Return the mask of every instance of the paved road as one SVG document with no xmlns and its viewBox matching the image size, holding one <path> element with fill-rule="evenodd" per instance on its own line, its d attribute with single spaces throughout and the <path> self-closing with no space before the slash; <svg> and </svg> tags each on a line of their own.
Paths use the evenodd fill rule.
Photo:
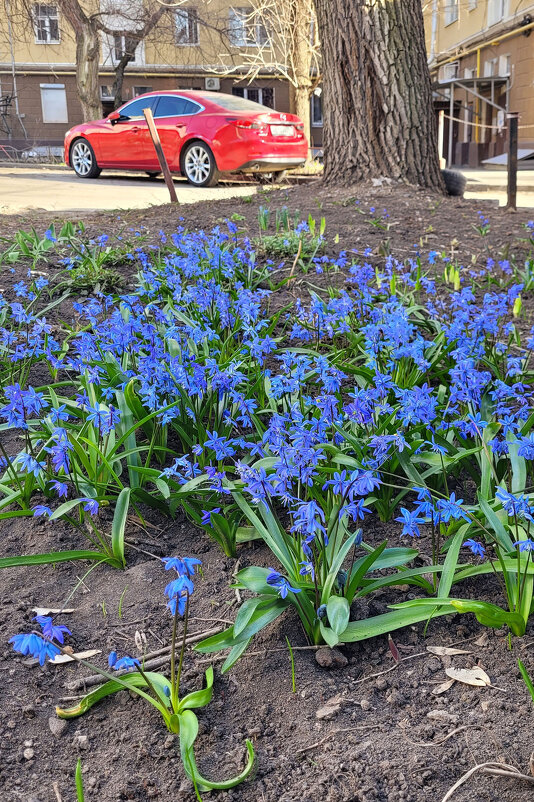
<svg viewBox="0 0 534 802">
<path fill-rule="evenodd" d="M 136 208 L 144 208 L 169 202 L 169 194 L 163 178 L 153 180 L 143 174 L 105 172 L 97 179 L 78 179 L 72 171 L 63 169 L 47 169 L 40 167 L 23 168 L 0 166 L 0 213 L 11 214 L 34 210 L 58 211 L 121 210 Z M 177 177 L 175 184 L 179 201 L 185 204 L 208 200 L 250 195 L 256 192 L 256 186 L 250 183 L 226 182 L 215 188 L 198 190 Z"/>
</svg>

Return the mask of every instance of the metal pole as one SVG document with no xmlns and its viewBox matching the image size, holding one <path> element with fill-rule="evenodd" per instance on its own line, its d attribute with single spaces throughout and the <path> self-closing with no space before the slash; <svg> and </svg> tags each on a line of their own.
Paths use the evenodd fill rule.
<svg viewBox="0 0 534 802">
<path fill-rule="evenodd" d="M 162 148 L 158 132 L 155 125 L 153 115 L 150 108 L 143 109 L 143 112 L 156 152 L 161 169 L 168 189 L 170 194 L 171 202 L 178 202 L 175 188 L 165 155 Z"/>
<path fill-rule="evenodd" d="M 517 206 L 517 166 L 518 144 L 518 120 L 519 114 L 516 112 L 511 112 L 507 114 L 508 122 L 508 185 L 507 190 L 508 198 L 506 208 L 516 210 Z"/>
<path fill-rule="evenodd" d="M 445 166 L 445 160 L 443 157 L 444 137 L 445 112 L 443 109 L 439 111 L 438 124 L 438 153 L 439 157 L 440 167 L 441 168 Z"/>
<path fill-rule="evenodd" d="M 450 88 L 450 110 L 448 146 L 448 162 L 447 166 L 450 167 L 452 166 L 453 134 L 453 128 L 454 122 L 452 118 L 454 117 L 454 88 L 455 84 L 452 82 Z"/>
</svg>

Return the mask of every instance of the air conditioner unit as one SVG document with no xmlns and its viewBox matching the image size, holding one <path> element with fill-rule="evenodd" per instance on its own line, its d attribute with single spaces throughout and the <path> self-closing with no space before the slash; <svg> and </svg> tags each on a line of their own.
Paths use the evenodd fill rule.
<svg viewBox="0 0 534 802">
<path fill-rule="evenodd" d="M 205 80 L 205 89 L 211 91 L 216 91 L 220 90 L 220 77 L 207 77 Z"/>
</svg>

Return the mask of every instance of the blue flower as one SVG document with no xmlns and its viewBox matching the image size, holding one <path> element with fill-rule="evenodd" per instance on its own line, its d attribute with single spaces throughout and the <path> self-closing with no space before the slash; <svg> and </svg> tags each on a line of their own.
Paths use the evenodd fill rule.
<svg viewBox="0 0 534 802">
<path fill-rule="evenodd" d="M 186 557 L 182 558 L 176 557 L 166 557 L 161 560 L 164 562 L 166 570 L 172 569 L 176 570 L 178 574 L 192 577 L 195 573 L 196 566 L 202 565 L 202 561 L 196 558 Z"/>
<path fill-rule="evenodd" d="M 521 552 L 530 552 L 534 551 L 534 539 L 526 539 L 524 540 L 514 542 L 514 546 L 518 547 Z"/>
<path fill-rule="evenodd" d="M 291 586 L 286 578 L 272 568 L 268 568 L 270 572 L 266 578 L 266 582 L 271 586 L 277 588 L 279 594 L 282 599 L 286 598 L 289 591 L 296 593 L 302 592 L 300 590 Z"/>
<path fill-rule="evenodd" d="M 45 505 L 37 505 L 33 508 L 33 516 L 36 517 L 42 516 L 51 517 L 53 513 L 51 508 Z"/>
<path fill-rule="evenodd" d="M 418 511 L 417 509 L 412 512 L 405 508 L 401 508 L 400 516 L 394 519 L 400 522 L 404 525 L 403 526 L 401 537 L 405 535 L 416 536 L 420 536 L 419 524 L 426 523 L 423 518 L 418 517 Z"/>
<path fill-rule="evenodd" d="M 12 643 L 14 651 L 18 652 L 25 656 L 30 656 L 39 660 L 39 664 L 43 667 L 46 658 L 53 659 L 60 654 L 60 649 L 50 641 L 41 636 L 34 633 L 18 634 L 9 639 L 9 643 Z"/>
<path fill-rule="evenodd" d="M 68 634 L 72 634 L 70 630 L 66 626 L 53 624 L 53 618 L 50 616 L 43 616 L 37 615 L 33 620 L 37 621 L 41 627 L 44 637 L 51 640 L 55 640 L 62 644 L 64 643 L 64 633 Z"/>
<path fill-rule="evenodd" d="M 474 555 L 483 558 L 485 555 L 485 548 L 482 543 L 478 542 L 473 539 L 467 539 L 463 544 L 463 546 L 469 548 Z"/>
<path fill-rule="evenodd" d="M 127 656 L 117 659 L 117 656 L 115 652 L 111 652 L 108 659 L 108 663 L 112 669 L 116 671 L 125 670 L 131 670 L 129 669 L 140 667 L 140 662 L 138 659 Z"/>
<path fill-rule="evenodd" d="M 84 504 L 83 509 L 88 512 L 93 516 L 97 514 L 99 510 L 99 502 L 95 499 L 85 498 L 80 499 Z"/>
</svg>

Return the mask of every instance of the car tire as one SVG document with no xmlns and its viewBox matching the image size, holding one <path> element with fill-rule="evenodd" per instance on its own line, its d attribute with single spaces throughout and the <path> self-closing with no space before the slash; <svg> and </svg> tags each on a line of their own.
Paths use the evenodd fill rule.
<svg viewBox="0 0 534 802">
<path fill-rule="evenodd" d="M 157 171 L 146 171 L 146 175 L 152 180 L 154 180 L 160 175 L 160 171 L 156 172 Z"/>
<path fill-rule="evenodd" d="M 280 170 L 267 173 L 257 173 L 256 176 L 260 184 L 267 185 L 278 185 L 284 182 L 287 174 L 287 170 Z"/>
<path fill-rule="evenodd" d="M 72 145 L 70 151 L 70 164 L 77 176 L 86 179 L 96 178 L 102 172 L 97 163 L 93 148 L 87 140 L 83 138 L 78 138 Z"/>
<path fill-rule="evenodd" d="M 467 181 L 465 176 L 460 172 L 448 169 L 442 169 L 441 171 L 447 194 L 450 196 L 463 197 Z"/>
<path fill-rule="evenodd" d="M 182 175 L 187 178 L 188 182 L 194 186 L 199 187 L 213 187 L 217 185 L 220 175 L 214 156 L 208 145 L 201 141 L 196 140 L 187 145 L 182 154 L 180 162 Z"/>
</svg>

